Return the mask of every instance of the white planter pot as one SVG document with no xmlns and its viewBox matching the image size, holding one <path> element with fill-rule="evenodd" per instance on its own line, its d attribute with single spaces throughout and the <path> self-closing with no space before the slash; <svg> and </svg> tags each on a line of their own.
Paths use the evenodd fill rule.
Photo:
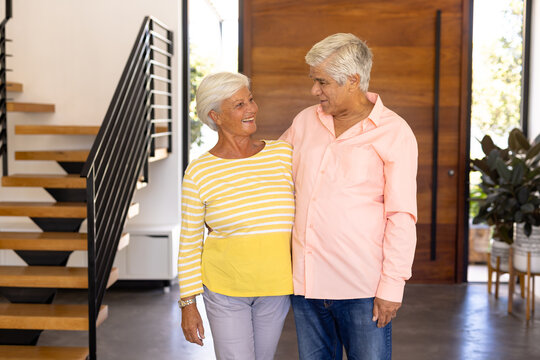
<svg viewBox="0 0 540 360">
<path fill-rule="evenodd" d="M 514 246 L 530 249 L 540 249 L 540 227 L 533 227 L 530 237 L 527 237 L 524 232 L 524 224 L 514 224 Z"/>
<path fill-rule="evenodd" d="M 531 259 L 530 265 L 530 269 L 531 273 L 540 273 L 540 248 L 533 249 L 516 246 L 513 246 L 513 264 L 514 268 L 522 272 L 527 272 L 527 265 L 528 253 L 530 253 Z"/>
<path fill-rule="evenodd" d="M 533 273 L 540 273 L 540 227 L 533 227 L 530 237 L 527 237 L 524 232 L 524 228 L 523 224 L 514 224 L 513 265 L 516 269 L 523 272 L 527 272 L 527 263 L 528 253 L 530 253 L 531 259 L 531 266 L 530 271 Z"/>
<path fill-rule="evenodd" d="M 492 239 L 491 246 L 490 262 L 493 269 L 497 269 L 497 257 L 500 257 L 499 269 L 508 272 L 509 270 L 509 255 L 510 245 L 504 242 Z"/>
</svg>

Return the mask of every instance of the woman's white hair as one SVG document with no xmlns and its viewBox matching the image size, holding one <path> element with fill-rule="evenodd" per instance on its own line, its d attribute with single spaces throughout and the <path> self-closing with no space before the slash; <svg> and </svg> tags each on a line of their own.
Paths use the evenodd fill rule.
<svg viewBox="0 0 540 360">
<path fill-rule="evenodd" d="M 196 93 L 196 103 L 197 113 L 200 120 L 214 131 L 218 130 L 217 126 L 209 115 L 210 111 L 220 112 L 222 102 L 230 97 L 239 90 L 244 87 L 249 87 L 249 79 L 244 75 L 239 73 L 223 72 L 207 75 L 202 81 L 199 86 Z"/>
<path fill-rule="evenodd" d="M 337 33 L 326 38 L 315 44 L 305 56 L 306 63 L 311 66 L 316 67 L 325 61 L 325 71 L 340 85 L 344 85 L 348 77 L 357 74 L 360 76 L 359 89 L 366 93 L 368 89 L 372 64 L 372 51 L 367 47 L 366 43 L 354 35 L 349 33 Z"/>
</svg>

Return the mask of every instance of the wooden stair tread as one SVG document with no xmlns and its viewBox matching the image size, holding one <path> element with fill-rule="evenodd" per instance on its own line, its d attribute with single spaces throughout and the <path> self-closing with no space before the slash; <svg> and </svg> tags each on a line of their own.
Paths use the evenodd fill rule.
<svg viewBox="0 0 540 360">
<path fill-rule="evenodd" d="M 86 179 L 76 174 L 59 175 L 53 174 L 48 175 L 36 174 L 15 174 L 2 177 L 2 186 L 9 187 L 32 187 L 55 188 L 63 188 L 82 189 L 86 188 Z"/>
<path fill-rule="evenodd" d="M 90 150 L 60 150 L 56 151 L 15 151 L 15 160 L 50 160 L 54 161 L 75 162 L 85 162 L 89 154 Z"/>
<path fill-rule="evenodd" d="M 6 90 L 9 92 L 22 92 L 23 90 L 23 83 L 9 82 L 10 81 L 6 82 Z"/>
<path fill-rule="evenodd" d="M 88 305 L 57 304 L 22 304 L 0 303 L 0 328 L 5 329 L 26 329 L 49 330 L 88 330 Z M 108 307 L 102 304 L 95 324 L 99 325 L 108 317 Z"/>
<path fill-rule="evenodd" d="M 7 111 L 14 112 L 55 112 L 55 104 L 32 103 L 12 102 L 7 102 L 6 107 Z"/>
<path fill-rule="evenodd" d="M 67 125 L 33 125 L 15 125 L 15 134 L 20 135 L 97 135 L 101 126 L 89 126 Z M 168 127 L 163 125 L 155 126 L 155 133 L 163 133 L 168 132 Z"/>
<path fill-rule="evenodd" d="M 150 157 L 149 158 L 149 162 L 153 162 L 161 160 L 166 159 L 169 155 L 167 148 L 158 148 L 156 149 L 155 150 L 155 155 Z"/>
<path fill-rule="evenodd" d="M 0 345 L 0 359 L 19 360 L 86 360 L 89 353 L 89 349 L 84 347 L 61 347 L 39 346 L 34 346 Z"/>
<path fill-rule="evenodd" d="M 15 134 L 22 135 L 38 135 L 42 134 L 53 135 L 57 134 L 60 135 L 97 135 L 97 134 L 101 126 L 83 126 L 61 125 L 15 125 Z"/>
<path fill-rule="evenodd" d="M 82 202 L 0 202 L 0 216 L 23 216 L 34 217 L 57 218 L 86 218 L 87 210 L 86 203 Z"/>
<path fill-rule="evenodd" d="M 87 234 L 83 233 L 57 232 L 0 232 L 0 249 L 25 250 L 37 250 L 66 251 L 87 250 Z"/>
<path fill-rule="evenodd" d="M 55 232 L 0 232 L 0 249 L 23 250 L 46 251 L 74 251 L 78 250 L 87 251 L 87 233 Z M 120 250 L 129 244 L 129 233 L 123 233 L 119 243 L 118 250 Z"/>
<path fill-rule="evenodd" d="M 0 286 L 11 287 L 28 287 L 51 288 L 69 288 L 84 289 L 88 288 L 88 269 L 83 267 L 49 266 L 0 266 Z M 111 271 L 108 286 L 112 285 L 118 278 L 118 269 L 113 267 Z"/>
</svg>

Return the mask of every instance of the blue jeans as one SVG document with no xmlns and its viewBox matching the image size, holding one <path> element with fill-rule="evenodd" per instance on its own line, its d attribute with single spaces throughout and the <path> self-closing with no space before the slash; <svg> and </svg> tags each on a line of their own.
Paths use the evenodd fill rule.
<svg viewBox="0 0 540 360">
<path fill-rule="evenodd" d="M 298 340 L 299 356 L 300 360 L 343 360 L 342 348 L 345 348 L 348 360 L 391 360 L 392 344 L 392 337 L 391 322 L 383 328 L 377 328 L 377 322 L 372 321 L 373 313 L 373 304 L 374 298 L 369 298 L 342 300 L 307 299 L 303 296 L 292 296 L 292 304 L 296 326 Z"/>
</svg>

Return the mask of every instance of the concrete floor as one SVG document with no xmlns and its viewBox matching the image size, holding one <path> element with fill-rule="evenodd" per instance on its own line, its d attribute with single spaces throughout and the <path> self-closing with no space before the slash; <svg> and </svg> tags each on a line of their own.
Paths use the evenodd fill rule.
<svg viewBox="0 0 540 360">
<path fill-rule="evenodd" d="M 505 286 L 501 288 L 501 297 L 498 301 L 487 293 L 485 284 L 467 285 L 407 285 L 404 304 L 393 324 L 393 360 L 431 360 L 438 359 L 458 360 L 503 359 L 507 360 L 540 359 L 540 314 L 527 323 L 524 317 L 524 302 L 517 294 L 514 299 L 515 314 L 508 315 L 506 311 L 507 302 Z M 214 358 L 211 336 L 208 330 L 205 343 L 202 348 L 184 341 L 180 328 L 180 312 L 176 304 L 178 288 L 174 286 L 168 294 L 159 289 L 110 289 L 104 302 L 109 305 L 109 318 L 98 328 L 98 360 L 152 360 L 157 359 L 170 360 L 209 360 Z M 293 317 L 289 313 L 276 355 L 277 360 L 298 359 Z M 85 346 L 87 333 L 70 333 L 55 331 L 47 331 L 41 337 L 39 345 L 62 345 Z M 77 291 L 65 291 L 58 295 L 57 302 L 84 302 L 86 293 Z"/>
</svg>

